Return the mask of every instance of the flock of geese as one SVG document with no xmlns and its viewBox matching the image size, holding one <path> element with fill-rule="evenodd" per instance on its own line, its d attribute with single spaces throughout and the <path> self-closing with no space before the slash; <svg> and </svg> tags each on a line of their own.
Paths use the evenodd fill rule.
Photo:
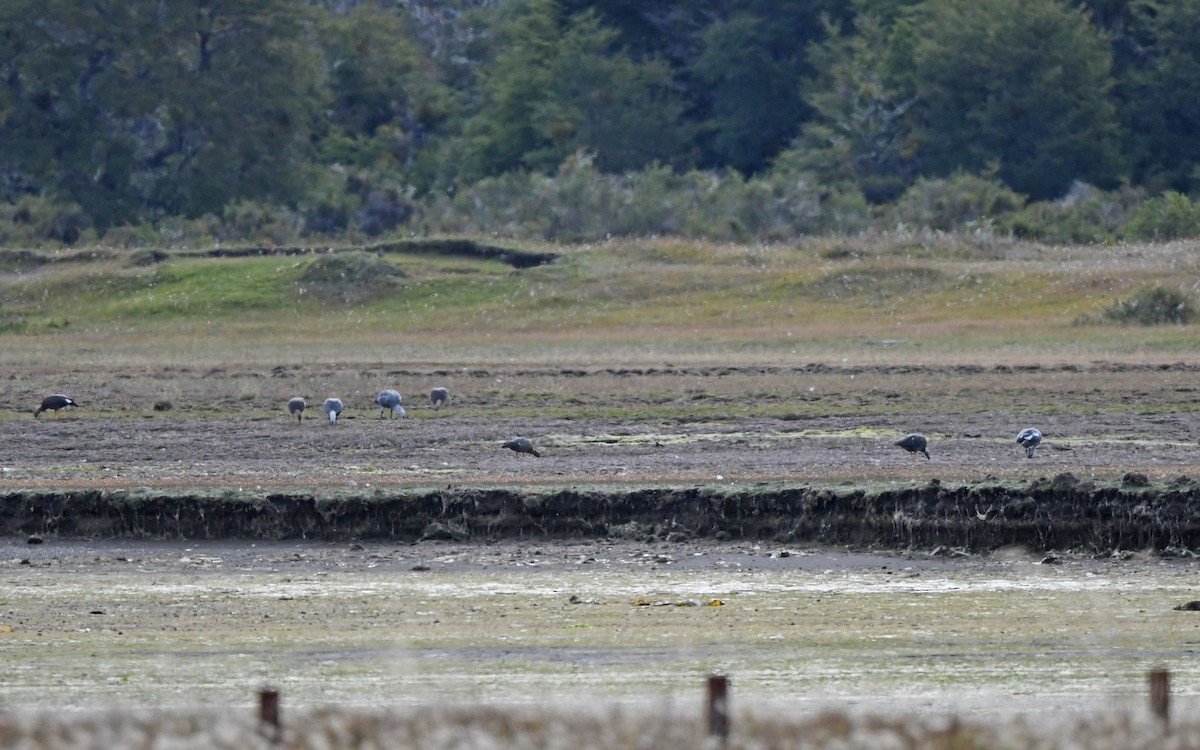
<svg viewBox="0 0 1200 750">
<path fill-rule="evenodd" d="M 396 390 L 386 389 L 379 393 L 373 402 L 381 408 L 380 417 L 388 416 L 389 419 L 397 416 L 404 417 L 405 411 L 401 404 L 403 398 Z M 541 453 L 535 447 L 530 439 L 523 437 L 518 437 L 504 443 L 503 447 L 508 448 L 519 454 L 529 454 L 535 457 L 541 457 Z M 339 398 L 328 398 L 323 403 L 323 408 L 331 422 L 335 422 L 345 407 Z M 435 411 L 448 403 L 449 397 L 448 389 L 444 387 L 434 387 L 430 393 L 430 400 Z M 300 423 L 306 406 L 305 399 L 301 397 L 292 397 L 288 403 L 288 410 Z"/>
<path fill-rule="evenodd" d="M 401 394 L 394 389 L 385 389 L 379 393 L 373 402 L 381 408 L 380 417 L 405 417 Z M 63 394 L 52 394 L 44 398 L 33 414 L 36 420 L 44 411 L 53 411 L 56 417 L 61 409 L 79 406 L 79 402 Z M 528 438 L 518 437 L 504 443 L 503 447 L 508 448 L 519 454 L 529 454 L 537 458 L 542 455 Z M 334 397 L 324 399 L 322 407 L 331 423 L 335 423 L 344 410 L 344 405 L 341 399 Z M 288 412 L 297 419 L 298 424 L 302 422 L 307 403 L 303 397 L 296 396 L 289 399 L 287 406 Z M 430 400 L 435 411 L 446 405 L 449 400 L 448 388 L 435 386 L 430 393 Z"/>
<path fill-rule="evenodd" d="M 386 389 L 378 394 L 373 402 L 381 408 L 380 417 L 405 417 L 405 411 L 401 405 L 402 397 L 396 390 Z M 927 437 L 917 433 L 909 433 L 895 443 L 910 454 L 915 461 L 918 452 L 930 460 Z M 53 411 L 56 417 L 60 409 L 79 406 L 74 399 L 62 394 L 54 394 L 45 397 L 34 412 L 35 419 L 45 411 Z M 1027 458 L 1033 458 L 1035 450 L 1042 442 L 1042 433 L 1037 429 L 1029 426 L 1018 433 L 1016 442 L 1024 448 Z M 503 447 L 520 454 L 528 454 L 538 458 L 542 455 L 528 438 L 518 437 L 504 443 Z M 344 410 L 343 402 L 338 398 L 326 398 L 323 403 L 323 408 L 331 423 L 336 423 L 338 417 Z M 287 411 L 301 423 L 307 404 L 303 397 L 295 396 L 287 402 Z M 435 411 L 447 404 L 449 397 L 448 390 L 443 387 L 434 387 L 430 393 L 430 399 Z"/>
<path fill-rule="evenodd" d="M 389 416 L 387 418 L 404 417 L 406 413 L 402 405 L 402 397 L 400 393 L 391 389 L 385 389 L 379 393 L 373 402 L 381 408 L 380 417 Z M 335 423 L 344 410 L 344 405 L 340 398 L 331 397 L 324 400 L 322 407 L 331 423 Z M 296 396 L 288 400 L 287 407 L 289 413 L 296 418 L 298 423 L 302 421 L 304 412 L 307 407 L 306 400 L 302 397 Z M 436 387 L 431 390 L 430 398 L 435 410 L 439 409 L 448 402 L 448 390 L 443 387 Z"/>
</svg>

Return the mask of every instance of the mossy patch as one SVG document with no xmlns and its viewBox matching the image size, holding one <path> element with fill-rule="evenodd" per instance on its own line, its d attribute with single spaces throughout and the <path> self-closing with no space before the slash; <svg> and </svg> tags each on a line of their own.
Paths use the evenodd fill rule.
<svg viewBox="0 0 1200 750">
<path fill-rule="evenodd" d="M 326 301 L 337 300 L 347 303 L 361 303 L 385 296 L 394 292 L 399 282 L 408 277 L 404 271 L 386 258 L 362 252 L 329 254 L 319 257 L 306 266 L 296 282 L 301 292 Z"/>
<path fill-rule="evenodd" d="M 833 271 L 811 284 L 810 290 L 817 295 L 828 300 L 841 300 L 850 299 L 860 303 L 875 304 L 893 301 L 899 298 L 905 298 L 917 293 L 943 289 L 950 284 L 947 275 L 938 269 L 921 266 L 895 268 L 874 267 L 866 268 L 850 268 Z"/>
</svg>

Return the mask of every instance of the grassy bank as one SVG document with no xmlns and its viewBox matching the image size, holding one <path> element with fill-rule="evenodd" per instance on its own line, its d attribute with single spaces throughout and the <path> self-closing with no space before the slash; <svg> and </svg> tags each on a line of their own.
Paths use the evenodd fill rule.
<svg viewBox="0 0 1200 750">
<path fill-rule="evenodd" d="M 17 366 L 71 359 L 96 363 L 288 363 L 310 357 L 332 361 L 624 363 L 717 362 L 725 364 L 822 360 L 861 362 L 1087 361 L 1099 358 L 1170 360 L 1194 356 L 1191 326 L 1146 327 L 1104 324 L 1104 310 L 1146 286 L 1161 285 L 1191 293 L 1200 261 L 1184 243 L 1123 247 L 1051 247 L 997 239 L 939 235 L 926 237 L 829 238 L 788 246 L 715 245 L 667 239 L 616 241 L 599 245 L 525 248 L 556 259 L 523 267 L 491 245 L 454 244 L 455 252 L 429 252 L 427 245 L 397 243 L 367 248 L 263 248 L 243 253 L 147 252 L 99 248 L 62 254 L 4 251 L 16 272 L 0 276 L 0 365 Z"/>
</svg>

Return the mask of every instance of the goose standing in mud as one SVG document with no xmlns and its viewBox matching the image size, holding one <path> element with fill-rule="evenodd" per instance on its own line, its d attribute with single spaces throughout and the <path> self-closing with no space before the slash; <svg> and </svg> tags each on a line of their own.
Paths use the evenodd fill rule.
<svg viewBox="0 0 1200 750">
<path fill-rule="evenodd" d="M 1022 430 L 1018 435 L 1016 441 L 1025 448 L 1027 458 L 1033 458 L 1035 449 L 1039 446 L 1042 439 L 1042 435 L 1038 429 L 1030 427 Z"/>
<path fill-rule="evenodd" d="M 327 398 L 323 404 L 324 411 L 328 414 L 331 423 L 335 423 L 338 417 L 343 412 L 343 404 L 341 400 L 337 398 Z"/>
<path fill-rule="evenodd" d="M 923 453 L 927 459 L 931 459 L 927 449 L 927 440 L 925 436 L 915 433 L 910 433 L 905 436 L 894 444 L 910 453 L 914 461 L 917 453 Z"/>
<path fill-rule="evenodd" d="M 503 447 L 508 448 L 518 453 L 525 453 L 530 454 L 536 457 L 541 457 L 542 454 L 536 449 L 528 438 L 518 437 L 504 443 Z"/>
<path fill-rule="evenodd" d="M 289 413 L 297 419 L 299 424 L 302 420 L 304 411 L 306 407 L 306 402 L 304 398 L 300 397 L 294 397 L 289 400 L 287 406 Z"/>
<path fill-rule="evenodd" d="M 390 409 L 391 413 L 388 418 L 396 416 L 405 417 L 405 410 L 401 407 L 402 396 L 395 390 L 388 389 L 380 392 L 373 402 L 381 407 L 381 419 Z"/>
<path fill-rule="evenodd" d="M 50 410 L 54 411 L 54 416 L 57 417 L 59 410 L 70 406 L 77 407 L 78 403 L 70 397 L 60 394 L 54 394 L 45 397 L 38 408 L 33 413 L 35 420 L 43 411 Z"/>
</svg>

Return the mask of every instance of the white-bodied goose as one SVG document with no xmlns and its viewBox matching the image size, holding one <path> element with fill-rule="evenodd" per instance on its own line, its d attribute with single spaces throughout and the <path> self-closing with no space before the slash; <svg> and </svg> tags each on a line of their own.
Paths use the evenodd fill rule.
<svg viewBox="0 0 1200 750">
<path fill-rule="evenodd" d="M 1042 435 L 1038 429 L 1030 427 L 1022 430 L 1017 437 L 1017 442 L 1025 448 L 1027 458 L 1033 458 L 1035 450 L 1042 440 Z"/>
<path fill-rule="evenodd" d="M 402 397 L 397 391 L 388 389 L 381 391 L 374 402 L 381 407 L 381 419 L 390 409 L 392 416 L 396 416 L 405 417 L 405 411 L 401 405 Z"/>
<path fill-rule="evenodd" d="M 343 404 L 341 400 L 337 398 L 327 398 L 323 404 L 324 411 L 328 414 L 330 422 L 334 423 L 343 410 Z"/>
</svg>

